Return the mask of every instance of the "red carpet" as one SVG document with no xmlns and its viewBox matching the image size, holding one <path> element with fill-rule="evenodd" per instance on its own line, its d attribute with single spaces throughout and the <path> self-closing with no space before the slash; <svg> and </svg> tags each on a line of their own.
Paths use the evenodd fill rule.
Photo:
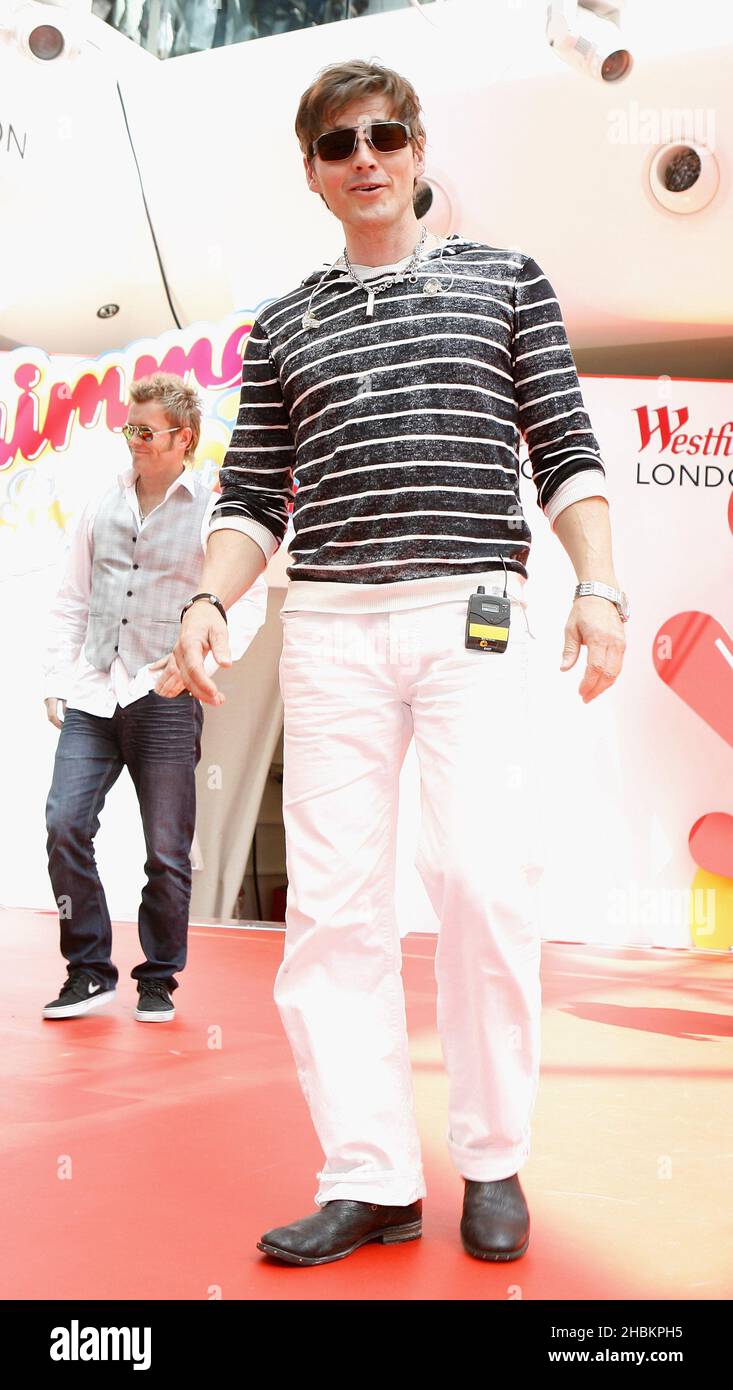
<svg viewBox="0 0 733 1390">
<path fill-rule="evenodd" d="M 16 1299 L 528 1299 L 727 1299 L 733 1296 L 733 1107 L 731 1103 L 731 960 L 719 954 L 547 944 L 543 948 L 543 1066 L 530 1160 L 520 1173 L 532 1216 L 532 1243 L 522 1260 L 502 1265 L 480 1263 L 462 1252 L 458 1236 L 462 1184 L 445 1151 L 446 1083 L 434 1021 L 433 937 L 411 936 L 404 941 L 404 966 L 418 1111 L 428 1187 L 423 1240 L 400 1246 L 370 1245 L 335 1265 L 306 1269 L 273 1264 L 255 1249 L 260 1232 L 315 1211 L 316 1172 L 322 1159 L 271 993 L 284 939 L 280 931 L 192 927 L 189 961 L 176 994 L 177 1018 L 164 1026 L 134 1021 L 135 986 L 128 973 L 139 959 L 136 926 L 115 925 L 115 958 L 121 977 L 115 1004 L 79 1020 L 44 1022 L 40 1010 L 57 992 L 65 973 L 52 914 L 4 911 L 3 925 L 3 1187 L 5 1199 L 1 1297 Z"/>
</svg>

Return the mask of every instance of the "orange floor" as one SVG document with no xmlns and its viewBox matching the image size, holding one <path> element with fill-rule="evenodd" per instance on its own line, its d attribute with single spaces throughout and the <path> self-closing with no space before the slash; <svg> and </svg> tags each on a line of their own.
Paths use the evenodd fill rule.
<svg viewBox="0 0 733 1390">
<path fill-rule="evenodd" d="M 463 1253 L 457 1233 L 462 1189 L 445 1150 L 446 1083 L 434 1021 L 433 937 L 408 937 L 404 943 L 405 977 L 418 1111 L 428 1188 L 422 1240 L 402 1246 L 368 1245 L 342 1263 L 305 1269 L 271 1263 L 254 1248 L 261 1231 L 314 1211 L 315 1173 L 322 1159 L 272 998 L 272 983 L 283 949 L 280 931 L 193 927 L 174 1023 L 154 1026 L 135 1022 L 131 968 L 139 958 L 135 926 L 115 925 L 115 958 L 122 976 L 114 1006 L 81 1019 L 44 1023 L 39 1012 L 64 980 L 55 919 L 50 913 L 2 912 L 3 1191 L 5 1211 L 0 1296 L 15 1299 L 491 1299 L 729 1299 L 733 1294 L 733 1154 L 731 958 L 718 954 L 546 944 L 543 949 L 543 1074 L 535 1113 L 532 1157 L 521 1172 L 532 1215 L 532 1240 L 526 1257 L 508 1265 L 482 1264 Z"/>
</svg>

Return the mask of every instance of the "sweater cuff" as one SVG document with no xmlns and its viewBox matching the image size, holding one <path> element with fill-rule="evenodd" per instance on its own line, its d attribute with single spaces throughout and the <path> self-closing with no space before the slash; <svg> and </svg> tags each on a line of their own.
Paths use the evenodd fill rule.
<svg viewBox="0 0 733 1390">
<path fill-rule="evenodd" d="M 279 547 L 279 543 L 275 536 L 264 526 L 249 518 L 241 518 L 234 516 L 220 516 L 213 519 L 209 527 L 209 534 L 218 530 L 229 529 L 237 531 L 248 536 L 258 544 L 268 562 Z"/>
<path fill-rule="evenodd" d="M 604 475 L 599 469 L 585 469 L 563 482 L 544 509 L 552 530 L 554 531 L 557 518 L 564 509 L 578 501 L 598 496 L 610 503 Z"/>
</svg>

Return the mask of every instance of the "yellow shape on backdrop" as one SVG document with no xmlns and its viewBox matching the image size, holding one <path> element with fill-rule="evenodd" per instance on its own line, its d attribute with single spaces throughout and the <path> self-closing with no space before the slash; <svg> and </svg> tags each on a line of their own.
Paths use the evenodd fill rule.
<svg viewBox="0 0 733 1390">
<path fill-rule="evenodd" d="M 692 944 L 701 949 L 727 950 L 733 948 L 733 879 L 700 868 L 693 878 L 690 896 L 689 918 Z"/>
</svg>

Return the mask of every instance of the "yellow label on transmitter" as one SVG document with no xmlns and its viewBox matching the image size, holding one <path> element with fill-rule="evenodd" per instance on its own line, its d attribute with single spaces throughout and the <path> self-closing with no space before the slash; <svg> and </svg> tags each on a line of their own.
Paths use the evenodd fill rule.
<svg viewBox="0 0 733 1390">
<path fill-rule="evenodd" d="M 509 632 L 509 628 L 473 622 L 469 622 L 469 637 L 480 638 L 484 638 L 494 640 L 506 640 Z"/>
</svg>

